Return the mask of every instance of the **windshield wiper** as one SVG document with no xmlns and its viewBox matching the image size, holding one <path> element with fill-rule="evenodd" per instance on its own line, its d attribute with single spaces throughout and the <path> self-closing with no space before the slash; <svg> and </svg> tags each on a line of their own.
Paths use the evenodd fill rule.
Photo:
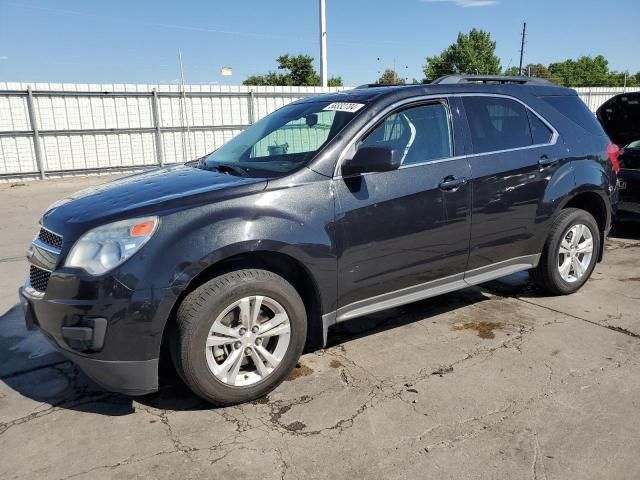
<svg viewBox="0 0 640 480">
<path fill-rule="evenodd" d="M 208 167 L 210 169 L 229 174 L 238 176 L 247 177 L 249 176 L 247 168 L 240 167 L 232 164 L 226 163 L 217 163 Z"/>
</svg>

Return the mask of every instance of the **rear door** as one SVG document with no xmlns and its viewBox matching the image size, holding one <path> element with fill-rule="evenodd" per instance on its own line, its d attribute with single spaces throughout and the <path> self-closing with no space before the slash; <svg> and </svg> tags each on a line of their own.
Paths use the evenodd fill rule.
<svg viewBox="0 0 640 480">
<path fill-rule="evenodd" d="M 385 145 L 403 153 L 402 167 L 394 171 L 364 174 L 354 178 L 335 177 L 334 182 L 336 201 L 336 229 L 338 252 L 339 321 L 355 315 L 356 309 L 376 305 L 385 300 L 384 294 L 403 295 L 410 291 L 398 292 L 442 278 L 456 275 L 462 278 L 468 255 L 470 224 L 470 189 L 467 182 L 470 174 L 469 164 L 465 158 L 455 158 L 452 116 L 457 119 L 458 111 L 451 112 L 446 98 L 401 108 L 391 113 L 361 137 L 358 144 L 371 145 Z"/>
<path fill-rule="evenodd" d="M 556 132 L 538 115 L 516 99 L 504 96 L 470 94 L 459 97 L 467 117 L 473 196 L 470 253 L 467 269 L 472 271 L 488 267 L 500 262 L 521 264 L 536 261 L 535 255 L 540 254 L 536 228 L 541 219 L 541 208 L 549 180 L 563 161 L 563 149 Z M 474 272 L 465 277 L 470 278 Z"/>
</svg>

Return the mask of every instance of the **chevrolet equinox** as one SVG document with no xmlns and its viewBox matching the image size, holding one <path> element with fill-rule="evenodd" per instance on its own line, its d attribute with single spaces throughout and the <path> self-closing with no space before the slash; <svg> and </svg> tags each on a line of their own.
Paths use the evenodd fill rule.
<svg viewBox="0 0 640 480">
<path fill-rule="evenodd" d="M 195 161 L 151 169 L 75 194 L 48 207 L 27 253 L 31 269 L 20 294 L 28 328 L 38 327 L 60 351 L 105 389 L 136 396 L 157 390 L 161 345 L 166 345 L 180 376 L 196 394 L 216 405 L 230 405 L 262 397 L 289 376 L 306 345 L 326 345 L 328 328 L 333 324 L 527 270 L 538 287 L 556 296 L 576 292 L 587 280 L 601 257 L 617 199 L 618 149 L 573 90 L 525 77 L 477 77 L 446 76 L 426 86 L 365 86 L 348 91 L 306 98 L 289 104 L 258 121 L 212 153 Z"/>
</svg>

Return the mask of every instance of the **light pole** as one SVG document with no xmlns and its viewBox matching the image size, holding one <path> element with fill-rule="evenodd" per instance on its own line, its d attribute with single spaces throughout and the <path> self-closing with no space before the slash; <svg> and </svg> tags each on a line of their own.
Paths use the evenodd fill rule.
<svg viewBox="0 0 640 480">
<path fill-rule="evenodd" d="M 325 0 L 319 0 L 320 33 L 320 67 L 321 87 L 328 87 L 327 63 L 326 40 L 326 11 Z"/>
</svg>

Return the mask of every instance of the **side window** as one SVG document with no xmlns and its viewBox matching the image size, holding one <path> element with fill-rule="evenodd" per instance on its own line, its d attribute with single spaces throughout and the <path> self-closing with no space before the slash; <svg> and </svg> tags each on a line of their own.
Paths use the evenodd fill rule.
<svg viewBox="0 0 640 480">
<path fill-rule="evenodd" d="M 451 129 L 448 112 L 446 104 L 437 102 L 408 108 L 391 114 L 363 140 L 362 145 L 376 145 L 387 146 L 401 153 L 403 165 L 419 163 L 451 157 L 453 152 Z"/>
<path fill-rule="evenodd" d="M 551 141 L 553 133 L 540 119 L 539 117 L 530 111 L 527 111 L 529 118 L 533 142 L 534 145 L 540 145 L 549 143 Z"/>
<path fill-rule="evenodd" d="M 463 97 L 463 102 L 469 123 L 474 154 L 523 147 L 532 145 L 532 137 L 526 108 L 521 104 L 511 99 L 496 97 Z"/>
<path fill-rule="evenodd" d="M 320 148 L 327 139 L 337 111 L 321 111 L 289 122 L 266 136 L 254 145 L 250 154 L 250 158 L 254 158 L 314 152 Z"/>
</svg>

